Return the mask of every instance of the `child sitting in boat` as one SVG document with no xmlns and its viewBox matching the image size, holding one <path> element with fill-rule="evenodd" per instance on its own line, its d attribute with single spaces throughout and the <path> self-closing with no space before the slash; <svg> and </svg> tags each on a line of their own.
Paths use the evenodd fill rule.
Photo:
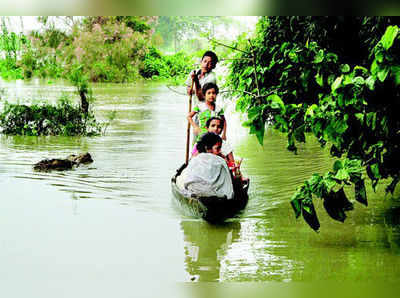
<svg viewBox="0 0 400 298">
<path fill-rule="evenodd" d="M 224 125 L 225 120 L 223 118 L 217 117 L 212 117 L 207 120 L 206 124 L 206 128 L 208 132 L 214 133 L 218 135 L 221 135 Z M 229 162 L 233 163 L 235 162 L 233 154 L 232 148 L 227 141 L 223 140 L 222 141 L 222 146 L 221 151 L 222 155 L 226 160 L 229 164 Z M 196 143 L 193 148 L 192 153 L 192 157 L 196 156 L 198 153 L 197 147 L 197 143 Z"/>
<path fill-rule="evenodd" d="M 177 179 L 177 185 L 188 195 L 205 196 L 209 197 L 211 196 L 222 197 L 226 196 L 228 199 L 232 199 L 234 194 L 231 174 L 226 162 L 221 154 L 222 138 L 214 133 L 207 133 L 202 136 L 197 144 L 197 149 L 199 154 L 191 159 L 188 165 Z"/>
<path fill-rule="evenodd" d="M 194 141 L 198 141 L 201 135 L 207 132 L 206 124 L 208 119 L 214 116 L 217 116 L 225 120 L 224 117 L 224 112 L 223 108 L 216 104 L 216 99 L 219 89 L 217 85 L 213 83 L 206 83 L 202 89 L 205 96 L 205 102 L 200 102 L 194 107 L 193 111 L 188 114 L 187 118 L 194 130 L 195 137 Z M 222 139 L 226 140 L 226 121 L 224 121 L 224 127 L 222 133 Z M 194 121 L 194 117 L 196 114 L 198 117 L 198 121 Z"/>
</svg>

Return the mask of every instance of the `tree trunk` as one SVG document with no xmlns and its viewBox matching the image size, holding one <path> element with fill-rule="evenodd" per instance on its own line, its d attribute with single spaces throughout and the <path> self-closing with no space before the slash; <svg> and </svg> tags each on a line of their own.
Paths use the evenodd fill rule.
<svg viewBox="0 0 400 298">
<path fill-rule="evenodd" d="M 81 91 L 80 90 L 81 104 L 81 109 L 83 113 L 87 115 L 88 113 L 89 106 L 89 102 L 87 100 L 85 92 Z"/>
</svg>

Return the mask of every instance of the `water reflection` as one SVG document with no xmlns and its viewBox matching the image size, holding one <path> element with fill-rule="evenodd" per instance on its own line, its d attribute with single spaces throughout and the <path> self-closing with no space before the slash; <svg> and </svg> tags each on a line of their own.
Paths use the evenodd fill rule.
<svg viewBox="0 0 400 298">
<path fill-rule="evenodd" d="M 191 220 L 182 220 L 181 225 L 184 235 L 184 248 L 186 269 L 190 276 L 191 281 L 216 281 L 221 280 L 220 272 L 221 264 L 232 244 L 239 236 L 240 232 L 240 222 L 236 221 L 228 222 L 224 224 L 216 225 L 212 225 L 202 220 Z"/>
<path fill-rule="evenodd" d="M 390 206 L 387 206 L 384 213 L 384 220 L 385 230 L 390 248 L 393 253 L 400 256 L 400 198 L 398 198 L 394 201 L 390 201 Z"/>
</svg>

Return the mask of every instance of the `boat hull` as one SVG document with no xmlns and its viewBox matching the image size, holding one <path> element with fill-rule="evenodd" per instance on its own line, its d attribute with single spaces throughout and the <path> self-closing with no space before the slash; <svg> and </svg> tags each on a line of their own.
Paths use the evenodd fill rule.
<svg viewBox="0 0 400 298">
<path fill-rule="evenodd" d="M 193 195 L 189 197 L 182 193 L 182 192 L 176 183 L 177 176 L 178 177 L 186 166 L 184 164 L 171 179 L 171 187 L 173 195 L 180 205 L 190 212 L 193 216 L 202 218 L 209 222 L 220 222 L 226 219 L 234 216 L 246 206 L 248 201 L 248 194 L 249 182 L 243 183 L 237 180 L 234 184 L 234 198 L 229 200 L 225 197 L 219 197 L 213 196 L 209 197 L 205 197 Z"/>
</svg>

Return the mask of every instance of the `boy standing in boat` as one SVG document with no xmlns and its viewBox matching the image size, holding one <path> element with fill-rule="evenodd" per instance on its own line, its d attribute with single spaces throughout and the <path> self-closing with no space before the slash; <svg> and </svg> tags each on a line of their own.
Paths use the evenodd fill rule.
<svg viewBox="0 0 400 298">
<path fill-rule="evenodd" d="M 216 84 L 216 74 L 212 71 L 216 66 L 218 59 L 217 55 L 211 51 L 206 51 L 202 57 L 200 65 L 200 69 L 195 71 L 191 72 L 186 82 L 187 90 L 188 95 L 191 95 L 194 91 L 199 101 L 204 101 L 205 93 L 204 95 L 202 91 L 202 87 L 207 83 L 212 83 Z M 194 90 L 191 90 L 191 85 L 193 79 L 194 83 Z"/>
</svg>

